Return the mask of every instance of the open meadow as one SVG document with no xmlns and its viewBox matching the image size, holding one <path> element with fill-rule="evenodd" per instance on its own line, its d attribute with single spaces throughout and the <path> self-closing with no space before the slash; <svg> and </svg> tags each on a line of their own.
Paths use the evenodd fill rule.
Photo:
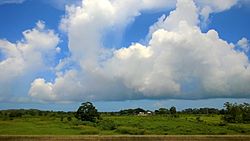
<svg viewBox="0 0 250 141">
<path fill-rule="evenodd" d="M 236 123 L 226 123 L 221 120 L 221 115 L 201 115 L 181 114 L 174 117 L 167 115 L 160 115 L 140 116 L 136 115 L 122 116 L 101 115 L 102 120 L 95 123 L 91 122 L 84 121 L 80 121 L 75 118 L 65 118 L 53 116 L 29 116 L 19 118 L 7 119 L 0 119 L 0 134 L 3 135 L 250 135 L 250 124 Z"/>
</svg>

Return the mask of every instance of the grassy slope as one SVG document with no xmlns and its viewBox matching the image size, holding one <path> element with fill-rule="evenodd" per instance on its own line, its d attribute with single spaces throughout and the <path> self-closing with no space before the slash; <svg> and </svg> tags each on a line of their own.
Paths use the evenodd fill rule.
<svg viewBox="0 0 250 141">
<path fill-rule="evenodd" d="M 250 135 L 250 124 L 229 124 L 222 126 L 218 125 L 221 121 L 220 116 L 216 115 L 212 116 L 201 116 L 201 121 L 196 121 L 196 116 L 192 115 L 183 115 L 178 118 L 174 118 L 161 116 L 150 116 L 146 117 L 134 116 L 103 116 L 103 120 L 110 120 L 114 121 L 115 129 L 113 130 L 106 129 L 104 130 L 100 124 L 80 123 L 74 119 L 70 122 L 65 120 L 64 122 L 60 121 L 60 118 L 49 118 L 45 117 L 27 118 L 22 118 L 11 120 L 0 120 L 0 134 L 5 135 L 70 135 L 93 134 L 108 135 L 131 134 L 144 134 L 155 135 L 153 134 L 162 135 L 176 135 L 183 134 L 188 135 L 197 134 L 201 135 L 220 134 L 246 134 Z"/>
</svg>

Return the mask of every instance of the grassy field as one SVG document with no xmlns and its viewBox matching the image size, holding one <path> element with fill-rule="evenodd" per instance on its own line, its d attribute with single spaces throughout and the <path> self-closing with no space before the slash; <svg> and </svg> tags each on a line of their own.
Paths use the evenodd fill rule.
<svg viewBox="0 0 250 141">
<path fill-rule="evenodd" d="M 30 136 L 26 135 L 18 136 L 12 135 L 8 136 L 4 135 L 0 136 L 0 140 L 7 141 L 60 141 L 110 141 L 248 141 L 250 140 L 250 136 L 248 135 L 111 135 L 113 136 L 107 135 L 85 135 L 77 136 L 79 135 L 59 136 L 54 136 L 56 135 L 50 136 Z"/>
<path fill-rule="evenodd" d="M 250 124 L 241 124 L 237 123 L 231 124 L 226 124 L 222 122 L 220 115 L 181 115 L 177 117 L 165 116 L 102 116 L 102 120 L 98 123 L 84 122 L 79 121 L 74 118 L 70 121 L 66 119 L 57 118 L 53 117 L 26 117 L 10 119 L 0 119 L 0 135 L 250 135 Z"/>
</svg>

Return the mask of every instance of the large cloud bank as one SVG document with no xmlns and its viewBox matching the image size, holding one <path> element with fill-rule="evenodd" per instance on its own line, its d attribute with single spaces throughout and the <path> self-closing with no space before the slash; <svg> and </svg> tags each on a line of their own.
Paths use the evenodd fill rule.
<svg viewBox="0 0 250 141">
<path fill-rule="evenodd" d="M 141 99 L 162 99 L 166 98 L 187 99 L 195 99 L 225 97 L 246 98 L 250 98 L 250 67 L 249 60 L 246 54 L 249 49 L 249 44 L 247 38 L 243 38 L 235 45 L 219 38 L 219 34 L 214 30 L 210 30 L 206 33 L 202 33 L 199 26 L 203 19 L 207 20 L 210 13 L 223 11 L 229 9 L 238 2 L 236 0 L 220 1 L 201 1 L 184 0 L 172 1 L 160 0 L 158 4 L 150 0 L 133 0 L 129 1 L 117 0 L 84 0 L 80 6 L 73 6 L 67 7 L 67 13 L 61 22 L 60 28 L 64 30 L 68 36 L 69 42 L 68 46 L 71 56 L 62 60 L 53 70 L 55 70 L 56 77 L 53 81 L 49 81 L 42 77 L 36 78 L 31 84 L 29 91 L 29 96 L 44 101 L 71 101 L 94 100 L 118 100 Z M 117 49 L 111 49 L 102 45 L 106 34 L 115 30 L 121 31 L 138 16 L 144 11 L 160 9 L 168 7 L 170 8 L 176 4 L 176 9 L 171 12 L 169 16 L 162 16 L 155 24 L 150 27 L 150 31 L 148 35 L 149 40 L 147 44 L 134 43 L 130 46 Z M 44 66 L 44 62 L 42 56 L 50 50 L 55 50 L 59 39 L 51 30 L 44 32 L 44 25 L 39 23 L 38 27 L 29 32 L 41 36 L 46 34 L 50 43 L 44 45 L 42 40 L 40 45 L 36 47 L 39 42 L 35 42 L 34 48 L 32 54 L 36 53 L 40 54 L 37 62 L 41 62 L 40 66 Z M 1 69 L 7 69 L 1 66 L 9 60 L 11 65 L 22 64 L 22 60 L 34 61 L 33 58 L 24 59 L 22 47 L 15 46 L 27 46 L 30 44 L 28 35 L 24 34 L 27 43 L 13 44 L 6 41 L 0 41 L 1 49 L 11 48 L 18 51 L 12 51 L 18 53 L 14 57 L 9 56 L 1 62 L 0 73 L 5 73 Z M 29 68 L 24 65 L 20 65 L 26 67 L 19 70 L 10 70 L 15 72 L 10 74 L 18 74 Z M 243 50 L 236 50 L 236 46 Z M 74 67 L 67 67 L 73 63 Z M 9 75 L 0 74 L 1 77 Z"/>
</svg>

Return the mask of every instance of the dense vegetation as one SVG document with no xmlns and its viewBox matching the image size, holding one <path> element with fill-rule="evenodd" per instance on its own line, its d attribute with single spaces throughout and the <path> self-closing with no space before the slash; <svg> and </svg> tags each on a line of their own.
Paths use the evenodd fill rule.
<svg viewBox="0 0 250 141">
<path fill-rule="evenodd" d="M 92 103 L 83 103 L 76 112 L 50 111 L 42 111 L 34 109 L 24 110 L 25 109 L 13 110 L 4 110 L 0 111 L 0 134 L 19 135 L 19 134 L 26 135 L 69 135 L 92 134 L 103 134 L 107 135 L 124 134 L 143 135 L 147 134 L 151 135 L 156 134 L 166 135 L 173 134 L 219 134 L 250 134 L 250 106 L 246 103 L 242 104 L 224 103 L 225 109 L 204 108 L 196 109 L 187 109 L 177 112 L 175 107 L 167 108 L 163 108 L 153 111 L 145 110 L 140 108 L 123 110 L 116 112 L 108 112 L 98 113 Z"/>
</svg>

